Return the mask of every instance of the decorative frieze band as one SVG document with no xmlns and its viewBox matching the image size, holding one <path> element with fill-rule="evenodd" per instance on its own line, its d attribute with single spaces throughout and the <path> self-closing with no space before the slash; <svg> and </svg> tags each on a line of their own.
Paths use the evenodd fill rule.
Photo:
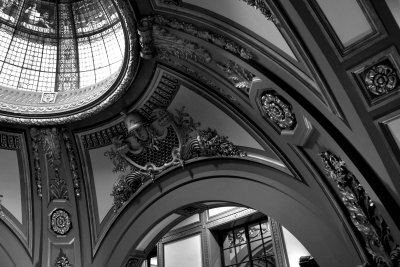
<svg viewBox="0 0 400 267">
<path fill-rule="evenodd" d="M 0 134 L 0 149 L 5 149 L 16 150 L 20 149 L 21 145 L 21 141 L 19 136 L 9 134 L 1 133 Z"/>
<path fill-rule="evenodd" d="M 112 138 L 119 135 L 126 134 L 127 131 L 124 123 L 122 122 L 118 124 L 97 132 L 81 136 L 81 140 L 83 145 L 85 149 L 92 149 L 108 145 L 112 143 Z"/>
</svg>

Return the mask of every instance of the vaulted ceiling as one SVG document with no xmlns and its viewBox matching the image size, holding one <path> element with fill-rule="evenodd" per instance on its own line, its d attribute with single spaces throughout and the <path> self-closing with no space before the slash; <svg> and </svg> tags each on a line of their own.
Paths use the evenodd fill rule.
<svg viewBox="0 0 400 267">
<path fill-rule="evenodd" d="M 0 238 L 1 252 L 17 266 L 51 266 L 61 256 L 60 247 L 75 266 L 135 266 L 132 259 L 142 259 L 157 239 L 171 227 L 176 218 L 190 214 L 190 209 L 201 209 L 233 203 L 251 207 L 272 216 L 297 236 L 322 266 L 354 266 L 363 262 L 374 264 L 380 256 L 388 266 L 398 266 L 398 256 L 389 258 L 399 252 L 400 206 L 400 144 L 399 27 L 400 7 L 393 1 L 338 1 L 316 0 L 311 1 L 235 0 L 157 0 L 115 2 L 123 23 L 126 39 L 124 68 L 110 90 L 97 100 L 69 113 L 62 112 L 39 117 L 31 114 L 11 114 L 2 108 L 3 134 L 8 141 L 1 145 L 9 159 L 18 158 L 19 166 L 10 167 L 10 175 L 25 177 L 18 192 L 22 199 L 15 207 L 7 203 L 16 203 L 3 192 L 7 229 L 13 232 Z M 165 125 L 164 114 L 159 109 L 173 117 L 169 125 L 184 136 L 192 133 L 185 126 L 189 117 L 200 123 L 198 132 L 210 133 L 233 150 L 197 150 L 197 157 L 182 150 L 166 161 L 165 156 L 142 158 L 135 157 L 139 150 L 128 136 L 137 125 Z M 128 198 L 116 201 L 116 184 L 128 171 L 115 172 L 121 154 L 132 168 L 130 173 L 141 173 L 141 184 L 131 192 Z M 73 227 L 55 234 L 51 226 L 52 216 L 69 219 Z M 45 141 L 56 140 L 60 141 L 60 164 Z M 112 155 L 112 151 L 125 151 L 124 142 L 131 143 L 130 152 Z M 152 143 L 145 143 L 150 149 L 160 150 Z M 146 235 L 155 225 L 159 232 Z M 115 142 L 117 136 L 123 136 L 122 144 Z M 18 251 L 24 251 L 24 256 L 17 260 Z M 150 169 L 140 162 L 154 163 Z M 180 141 L 184 148 L 194 144 Z M 5 243 L 16 249 L 11 253 Z M 11 160 L 2 164 L 11 166 Z"/>
</svg>

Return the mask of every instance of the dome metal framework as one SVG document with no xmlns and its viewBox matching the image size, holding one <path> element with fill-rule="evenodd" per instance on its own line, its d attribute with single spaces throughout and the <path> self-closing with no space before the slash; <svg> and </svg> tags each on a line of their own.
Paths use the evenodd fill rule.
<svg viewBox="0 0 400 267">
<path fill-rule="evenodd" d="M 129 57 L 130 49 L 126 45 L 130 40 L 126 35 L 127 27 L 116 0 L 57 1 L 27 0 L 1 0 L 0 5 L 0 69 L 0 110 L 7 112 L 33 116 L 68 112 L 89 104 L 98 99 L 112 88 L 125 68 L 126 57 Z"/>
</svg>

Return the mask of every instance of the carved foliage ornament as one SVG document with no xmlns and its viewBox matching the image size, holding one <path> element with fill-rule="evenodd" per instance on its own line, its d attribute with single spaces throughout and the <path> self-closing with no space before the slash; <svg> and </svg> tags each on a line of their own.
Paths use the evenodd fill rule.
<svg viewBox="0 0 400 267">
<path fill-rule="evenodd" d="M 146 17 L 140 21 L 138 32 L 140 36 L 140 43 L 142 47 L 142 57 L 147 58 L 152 58 L 154 49 L 160 57 L 171 55 L 184 60 L 190 60 L 204 64 L 211 62 L 212 58 L 210 53 L 206 49 L 191 41 L 182 38 L 170 32 L 166 27 L 159 24 L 154 21 L 154 17 Z"/>
<path fill-rule="evenodd" d="M 32 146 L 33 151 L 34 169 L 34 175 L 36 183 L 37 189 L 37 193 L 40 198 L 42 197 L 42 179 L 40 163 L 39 154 L 39 150 L 40 136 L 38 133 L 36 128 L 32 128 L 30 132 L 31 132 Z"/>
<path fill-rule="evenodd" d="M 164 109 L 155 109 L 152 116 L 153 120 L 146 120 L 138 113 L 134 112 L 127 115 L 125 121 L 128 132 L 127 134 L 114 138 L 114 149 L 104 154 L 113 161 L 114 167 L 114 172 L 122 172 L 123 174 L 117 181 L 114 186 L 112 193 L 114 200 L 114 211 L 117 211 L 139 188 L 145 180 L 154 180 L 155 176 L 160 174 L 167 169 L 177 165 L 183 166 L 186 160 L 201 157 L 226 156 L 234 156 L 243 157 L 247 154 L 229 141 L 227 137 L 218 135 L 217 131 L 210 129 L 198 129 L 200 123 L 195 123 L 191 117 L 182 109 L 177 111 L 177 115 L 174 116 Z"/>
<path fill-rule="evenodd" d="M 202 28 L 197 27 L 193 24 L 175 19 L 170 19 L 160 15 L 156 15 L 154 18 L 154 22 L 160 25 L 169 27 L 175 30 L 178 30 L 186 33 L 203 40 L 213 44 L 241 57 L 244 59 L 249 60 L 253 58 L 253 56 L 249 50 L 239 45 L 235 42 L 230 39 Z"/>
<path fill-rule="evenodd" d="M 231 60 L 229 60 L 229 61 L 225 63 L 221 63 L 217 62 L 217 66 L 224 72 L 228 80 L 233 84 L 235 88 L 241 89 L 246 93 L 248 94 L 252 84 L 253 80 L 256 78 L 255 75 L 243 67 L 239 65 Z"/>
<path fill-rule="evenodd" d="M 265 113 L 269 120 L 272 122 L 282 130 L 293 130 L 296 124 L 296 119 L 294 114 L 291 109 L 291 106 L 288 104 L 280 96 L 269 93 L 266 93 L 261 96 L 261 105 L 262 109 Z"/>
<path fill-rule="evenodd" d="M 249 5 L 260 11 L 266 18 L 267 20 L 271 20 L 272 22 L 276 22 L 276 18 L 275 17 L 266 3 L 265 0 L 241 0 L 243 1 Z"/>
<path fill-rule="evenodd" d="M 58 209 L 54 211 L 53 211 L 51 215 L 51 228 L 54 233 L 58 235 L 66 235 L 70 230 L 72 226 L 72 225 L 69 213 L 63 209 Z"/>
<path fill-rule="evenodd" d="M 60 249 L 59 254 L 53 267 L 73 267 L 73 266 L 69 261 L 69 260 L 66 255 L 63 251 L 64 250 Z"/>
<path fill-rule="evenodd" d="M 319 154 L 325 166 L 326 176 L 336 183 L 343 203 L 346 207 L 352 223 L 357 229 L 361 235 L 365 244 L 365 248 L 370 257 L 371 265 L 365 263 L 364 266 L 395 267 L 400 266 L 400 247 L 395 242 L 385 221 L 378 211 L 377 208 L 355 176 L 347 168 L 342 160 L 330 152 L 328 151 Z"/>
<path fill-rule="evenodd" d="M 63 129 L 63 137 L 67 153 L 69 159 L 70 169 L 72 176 L 74 191 L 76 196 L 80 196 L 80 185 L 79 180 L 80 180 L 78 172 L 78 167 L 74 151 L 73 149 L 71 140 L 69 134 L 66 129 Z"/>
<path fill-rule="evenodd" d="M 365 75 L 364 81 L 367 89 L 372 95 L 376 96 L 380 96 L 385 94 L 396 88 L 398 81 L 398 75 L 394 69 L 386 65 L 381 64 L 371 67 L 373 68 L 369 69 Z"/>
<path fill-rule="evenodd" d="M 41 144 L 43 152 L 50 166 L 54 172 L 50 179 L 50 200 L 61 199 L 69 200 L 68 191 L 66 182 L 60 175 L 59 170 L 61 163 L 61 152 L 60 139 L 59 132 L 57 128 L 44 128 L 40 129 L 36 128 L 31 128 L 31 136 L 33 140 L 34 157 L 35 165 L 35 175 L 37 179 L 38 189 L 41 193 L 41 179 L 40 172 L 39 155 L 35 154 L 39 152 L 37 145 Z"/>
</svg>

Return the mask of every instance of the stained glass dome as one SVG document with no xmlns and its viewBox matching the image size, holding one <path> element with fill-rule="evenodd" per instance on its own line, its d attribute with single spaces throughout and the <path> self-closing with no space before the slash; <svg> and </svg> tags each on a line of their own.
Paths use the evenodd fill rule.
<svg viewBox="0 0 400 267">
<path fill-rule="evenodd" d="M 67 0 L 52 1 L 28 0 L 0 0 L 0 110 L 33 116 L 58 113 L 73 110 L 84 106 L 98 99 L 114 86 L 123 71 L 130 48 L 125 46 L 129 43 L 125 16 L 121 15 L 122 9 L 117 1 L 111 0 L 83 0 L 79 1 Z"/>
</svg>

